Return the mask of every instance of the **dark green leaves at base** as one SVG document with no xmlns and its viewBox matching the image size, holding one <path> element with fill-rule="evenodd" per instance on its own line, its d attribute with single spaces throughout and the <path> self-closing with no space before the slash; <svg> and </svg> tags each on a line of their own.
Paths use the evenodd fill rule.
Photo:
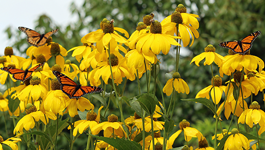
<svg viewBox="0 0 265 150">
<path fill-rule="evenodd" d="M 209 100 L 205 98 L 199 98 L 195 99 L 181 99 L 184 101 L 191 101 L 200 103 L 204 105 L 210 109 L 213 113 L 215 115 L 216 115 L 215 108 L 212 102 Z"/>
<path fill-rule="evenodd" d="M 149 115 L 153 114 L 155 110 L 157 103 L 158 105 L 158 101 L 157 99 L 154 95 L 150 94 L 142 94 L 138 99 L 139 102 L 141 106 L 148 114 Z"/>
<path fill-rule="evenodd" d="M 112 138 L 102 137 L 91 135 L 93 137 L 97 138 L 99 140 L 105 141 L 107 143 L 111 145 L 115 148 L 119 150 L 141 150 L 141 145 L 133 141 L 130 141 L 125 139 L 115 138 L 116 139 Z"/>
</svg>

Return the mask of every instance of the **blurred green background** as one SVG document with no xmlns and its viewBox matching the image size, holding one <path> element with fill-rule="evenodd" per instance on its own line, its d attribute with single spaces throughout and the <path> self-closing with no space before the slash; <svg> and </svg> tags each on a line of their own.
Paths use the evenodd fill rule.
<svg viewBox="0 0 265 150">
<path fill-rule="evenodd" d="M 182 98 L 194 98 L 197 92 L 203 88 L 211 84 L 210 80 L 211 78 L 210 66 L 203 66 L 202 62 L 198 68 L 194 63 L 190 64 L 191 59 L 195 56 L 201 53 L 208 44 L 213 44 L 216 48 L 216 52 L 224 56 L 227 54 L 227 49 L 219 47 L 218 44 L 224 41 L 239 40 L 251 33 L 258 30 L 262 33 L 255 41 L 251 50 L 251 54 L 256 55 L 265 61 L 265 43 L 263 39 L 265 32 L 265 0 L 237 0 L 229 1 L 201 0 L 187 1 L 173 0 L 169 1 L 165 0 L 132 0 L 128 1 L 124 0 L 102 0 L 92 1 L 86 0 L 80 5 L 76 5 L 74 1 L 70 5 L 69 10 L 72 15 L 78 16 L 78 21 L 67 24 L 55 24 L 51 17 L 46 14 L 40 15 L 34 22 L 34 30 L 38 31 L 47 32 L 58 27 L 59 30 L 57 34 L 53 35 L 53 40 L 60 44 L 68 50 L 76 46 L 82 45 L 81 38 L 88 33 L 98 29 L 100 22 L 103 18 L 114 19 L 114 26 L 127 30 L 130 34 L 135 31 L 137 23 L 142 21 L 142 17 L 153 12 L 155 15 L 154 19 L 161 22 L 165 17 L 173 13 L 178 4 L 183 4 L 187 9 L 187 13 L 197 14 L 201 18 L 198 18 L 200 26 L 198 29 L 200 36 L 191 47 L 182 48 L 181 51 L 186 51 L 185 55 L 181 55 L 179 71 L 182 77 L 188 84 L 190 88 L 190 95 L 181 94 L 177 94 L 177 98 L 176 106 L 173 118 L 177 127 L 174 128 L 174 131 L 178 130 L 178 123 L 183 119 L 190 121 L 191 125 L 201 131 L 207 138 L 210 145 L 214 146 L 210 136 L 214 135 L 214 123 L 213 114 L 204 106 L 198 103 L 194 103 L 181 101 Z M 12 47 L 19 51 L 20 55 L 25 56 L 26 49 L 28 48 L 28 44 L 24 36 L 20 31 L 13 27 L 6 27 L 5 32 L 9 40 L 14 41 Z M 159 79 L 163 86 L 168 79 L 166 74 L 174 70 L 175 58 L 174 52 L 166 56 L 160 54 L 160 65 Z M 136 82 L 128 81 L 125 96 L 132 97 L 137 95 L 138 91 Z M 86 138 L 82 136 L 75 142 L 75 148 L 85 148 Z M 264 104 L 262 94 L 259 94 L 253 98 L 259 102 L 264 111 Z M 184 143 L 183 134 L 175 141 L 175 146 L 182 146 Z M 124 109 L 125 118 L 133 114 L 132 109 Z M 110 113 L 119 114 L 119 110 L 113 106 L 110 106 Z M 61 137 L 62 148 L 68 149 L 67 141 Z M 0 126 L 4 128 L 3 113 L 0 113 Z M 222 115 L 223 123 L 223 127 L 227 127 L 229 123 Z M 8 119 L 8 128 L 12 130 L 12 124 L 11 119 Z M 215 65 L 213 73 L 218 74 L 218 69 Z M 0 128 L 0 134 L 5 136 L 4 129 Z M 145 77 L 143 77 L 140 82 L 145 86 Z M 223 79 L 223 85 L 228 80 L 227 75 Z M 157 96 L 161 101 L 161 93 L 157 91 Z M 69 53 L 67 59 L 74 60 Z M 167 103 L 170 97 L 165 96 Z M 96 103 L 98 108 L 101 103 Z M 124 108 L 128 107 L 125 103 Z"/>
</svg>

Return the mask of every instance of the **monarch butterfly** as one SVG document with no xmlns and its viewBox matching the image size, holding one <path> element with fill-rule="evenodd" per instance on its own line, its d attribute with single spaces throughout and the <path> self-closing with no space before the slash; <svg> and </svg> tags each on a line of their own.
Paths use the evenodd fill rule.
<svg viewBox="0 0 265 150">
<path fill-rule="evenodd" d="M 27 68 L 24 72 L 24 70 L 8 67 L 4 67 L 0 69 L 3 70 L 11 74 L 13 74 L 13 78 L 17 80 L 23 81 L 23 82 L 29 78 L 30 78 L 30 77 L 35 70 L 39 68 L 39 67 L 44 65 L 44 61 L 43 63 L 39 64 L 32 68 L 28 70 Z"/>
<path fill-rule="evenodd" d="M 236 53 L 243 54 L 243 55 L 245 54 L 251 49 L 253 41 L 257 38 L 257 36 L 261 34 L 261 32 L 259 31 L 255 31 L 257 32 L 252 33 L 243 39 L 244 40 L 238 41 L 229 41 L 220 43 L 219 45 L 222 47 L 228 48 L 232 50 L 232 51 Z"/>
<path fill-rule="evenodd" d="M 60 87 L 63 92 L 70 98 L 78 98 L 86 94 L 96 92 L 100 92 L 103 90 L 99 87 L 91 86 L 82 86 L 77 84 L 71 79 L 65 75 L 57 71 L 53 71 L 53 73 L 57 78 L 59 82 L 61 85 Z"/>
<path fill-rule="evenodd" d="M 27 39 L 28 43 L 32 45 L 37 47 L 41 46 L 45 44 L 47 40 L 50 36 L 58 31 L 58 29 L 54 30 L 51 31 L 45 34 L 40 34 L 37 32 L 31 29 L 24 27 L 18 27 L 18 29 L 25 33 L 27 35 Z"/>
</svg>

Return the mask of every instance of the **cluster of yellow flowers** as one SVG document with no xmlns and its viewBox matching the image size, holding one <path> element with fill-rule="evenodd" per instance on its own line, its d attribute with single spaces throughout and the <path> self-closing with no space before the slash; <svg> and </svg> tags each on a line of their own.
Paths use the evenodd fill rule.
<svg viewBox="0 0 265 150">
<path fill-rule="evenodd" d="M 45 45 L 39 47 L 31 46 L 26 50 L 27 59 L 14 55 L 12 47 L 6 47 L 4 56 L 0 57 L 0 68 L 5 67 L 22 69 L 28 72 L 27 68 L 43 63 L 45 64 L 32 72 L 31 77 L 24 80 L 20 85 L 12 87 L 16 81 L 13 77 L 15 73 L 10 73 L 0 69 L 0 83 L 9 85 L 5 93 L 0 95 L 0 111 L 9 111 L 10 116 L 21 117 L 15 126 L 13 133 L 19 136 L 25 132 L 39 130 L 39 120 L 46 126 L 54 120 L 61 120 L 63 115 L 68 114 L 72 119 L 81 111 L 89 110 L 85 119 L 71 122 L 68 128 L 71 132 L 71 138 L 88 130 L 89 136 L 97 135 L 103 130 L 104 137 L 113 138 L 125 138 L 131 141 L 135 141 L 135 137 L 141 133 L 153 132 L 137 142 L 147 149 L 172 149 L 175 140 L 183 130 L 186 144 L 182 149 L 194 149 L 187 143 L 194 137 L 198 138 L 198 150 L 203 149 L 211 150 L 206 139 L 201 132 L 194 128 L 190 127 L 190 123 L 184 119 L 179 124 L 180 129 L 168 137 L 162 137 L 160 132 L 165 129 L 165 122 L 159 121 L 162 115 L 169 116 L 162 103 L 156 105 L 154 113 L 148 116 L 136 114 L 125 119 L 123 118 L 121 105 L 119 104 L 121 115 L 121 123 L 116 115 L 109 115 L 107 121 L 101 121 L 100 116 L 103 105 L 98 110 L 98 114 L 94 112 L 94 105 L 86 98 L 81 96 L 89 92 L 83 91 L 79 98 L 70 98 L 66 93 L 75 92 L 75 86 L 73 90 L 62 89 L 62 83 L 54 76 L 53 71 L 61 72 L 73 80 L 77 78 L 81 85 L 86 87 L 88 82 L 93 86 L 101 86 L 104 90 L 100 96 L 107 99 L 106 85 L 111 85 L 117 100 L 121 99 L 124 91 L 120 92 L 115 88 L 127 79 L 133 81 L 142 77 L 144 73 L 150 73 L 151 67 L 159 63 L 157 55 L 162 53 L 167 56 L 172 45 L 176 46 L 176 70 L 163 88 L 163 92 L 168 96 L 175 92 L 189 94 L 190 90 L 187 84 L 181 77 L 178 69 L 181 41 L 184 46 L 192 46 L 194 39 L 199 37 L 198 28 L 199 28 L 198 15 L 186 13 L 186 8 L 180 4 L 174 13 L 164 19 L 161 23 L 153 19 L 153 14 L 147 15 L 143 18 L 143 22 L 138 23 L 137 29 L 130 37 L 126 30 L 114 26 L 114 21 L 105 19 L 101 21 L 99 29 L 84 36 L 81 40 L 83 46 L 74 47 L 68 51 L 61 45 L 52 41 L 51 36 Z M 205 58 L 205 65 L 211 65 L 214 61 L 219 67 L 220 76 L 226 75 L 232 78 L 227 82 L 227 86 L 223 86 L 221 77 L 214 75 L 211 85 L 198 92 L 195 98 L 203 98 L 212 99 L 214 105 L 216 122 L 217 124 L 223 109 L 226 118 L 229 119 L 231 113 L 238 117 L 238 123 L 247 124 L 250 128 L 259 126 L 258 136 L 265 132 L 265 114 L 257 102 L 252 102 L 248 109 L 245 99 L 254 94 L 256 95 L 265 88 L 265 81 L 264 62 L 259 58 L 248 53 L 244 55 L 236 54 L 223 57 L 215 52 L 215 48 L 209 44 L 203 53 L 193 58 L 192 62 L 199 66 L 199 62 Z M 250 142 L 254 139 L 248 139 L 235 128 L 230 132 L 215 133 L 214 139 L 221 140 L 226 137 L 224 149 L 229 150 L 240 148 L 250 149 Z M 19 100 L 19 106 L 14 111 L 9 110 L 7 97 Z M 114 149 L 113 145 L 98 140 L 95 149 Z M 8 145 L 13 149 L 17 149 L 16 143 L 21 140 L 15 137 L 11 145 L 9 140 L 4 141 L 0 139 L 0 143 Z M 64 58 L 69 52 L 79 62 L 79 66 Z M 225 99 L 219 106 L 223 93 L 225 93 Z M 70 143 L 71 150 L 73 145 L 73 139 Z M 23 79 L 26 73 L 22 72 Z M 7 83 L 8 79 L 14 82 Z M 234 94 L 236 89 L 239 95 Z M 139 88 L 139 95 L 142 93 Z M 87 150 L 90 145 L 89 140 Z"/>
</svg>

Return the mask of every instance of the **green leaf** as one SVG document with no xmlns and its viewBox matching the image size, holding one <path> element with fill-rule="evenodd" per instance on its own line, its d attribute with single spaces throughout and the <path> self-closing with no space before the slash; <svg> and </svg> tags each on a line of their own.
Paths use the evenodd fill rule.
<svg viewBox="0 0 265 150">
<path fill-rule="evenodd" d="M 116 138 L 115 139 L 113 138 L 101 137 L 93 135 L 91 135 L 91 136 L 96 138 L 100 140 L 102 140 L 111 145 L 115 148 L 119 150 L 141 150 L 141 145 L 133 141 L 128 140 L 124 139 Z"/>
<path fill-rule="evenodd" d="M 139 102 L 141 106 L 148 114 L 148 115 L 152 115 L 154 113 L 156 105 L 157 105 L 158 101 L 156 97 L 152 94 L 144 93 L 146 94 L 142 94 L 138 99 Z"/>
<path fill-rule="evenodd" d="M 12 150 L 12 148 L 7 145 L 3 143 L 1 143 L 3 150 Z"/>
<path fill-rule="evenodd" d="M 168 134 L 173 130 L 174 126 L 174 121 L 171 119 L 170 121 L 166 120 L 165 123 L 165 130 L 166 134 Z"/>
<path fill-rule="evenodd" d="M 132 109 L 140 116 L 142 116 L 142 109 L 140 104 L 137 100 L 136 98 L 132 98 L 134 99 L 129 102 L 131 106 Z"/>
<path fill-rule="evenodd" d="M 187 101 L 191 101 L 200 103 L 204 105 L 210 109 L 214 114 L 215 115 L 216 115 L 215 108 L 212 102 L 209 100 L 205 98 L 197 98 L 195 99 L 182 99 L 180 100 Z"/>
<path fill-rule="evenodd" d="M 9 109 L 13 114 L 15 112 L 19 105 L 20 101 L 17 99 L 13 100 L 15 99 L 9 99 L 9 103 L 8 104 Z"/>
<path fill-rule="evenodd" d="M 180 146 L 182 147 L 177 147 L 170 150 L 182 150 L 184 146 Z"/>
<path fill-rule="evenodd" d="M 98 94 L 91 94 L 92 97 L 101 102 L 101 103 L 105 108 L 107 106 L 106 101 L 103 97 Z"/>
<path fill-rule="evenodd" d="M 44 132 L 52 138 L 52 140 L 55 140 L 56 136 L 56 124 L 52 124 L 54 125 L 49 125 L 46 131 Z M 59 120 L 58 129 L 58 135 L 69 125 L 68 122 L 69 119 L 68 118 L 64 120 Z M 41 142 L 43 145 L 45 150 L 47 149 L 52 145 L 54 144 L 50 141 L 41 139 L 39 140 L 43 140 Z M 54 122 L 56 122 L 55 120 Z"/>
<path fill-rule="evenodd" d="M 237 100 L 239 96 L 240 91 L 239 93 L 240 88 L 237 86 L 235 82 L 232 82 L 234 89 L 233 88 L 233 93 L 234 99 L 236 99 Z"/>
<path fill-rule="evenodd" d="M 86 120 L 86 116 L 88 111 L 83 111 L 85 112 L 78 111 L 78 114 L 81 120 Z"/>
<path fill-rule="evenodd" d="M 223 150 L 224 145 L 227 139 L 230 135 L 225 135 L 219 143 L 219 144 L 216 150 Z"/>
<path fill-rule="evenodd" d="M 249 139 L 257 140 L 257 137 L 253 135 L 243 131 L 240 131 L 240 133 L 247 137 Z M 261 142 L 265 143 L 265 139 L 261 138 L 259 138 L 260 142 Z"/>
<path fill-rule="evenodd" d="M 142 142 L 142 136 L 143 132 L 140 132 L 140 133 L 136 135 L 133 141 L 137 142 L 138 144 L 141 140 Z M 146 132 L 145 130 L 145 137 L 149 136 L 150 134 L 151 136 L 151 132 Z"/>
</svg>

